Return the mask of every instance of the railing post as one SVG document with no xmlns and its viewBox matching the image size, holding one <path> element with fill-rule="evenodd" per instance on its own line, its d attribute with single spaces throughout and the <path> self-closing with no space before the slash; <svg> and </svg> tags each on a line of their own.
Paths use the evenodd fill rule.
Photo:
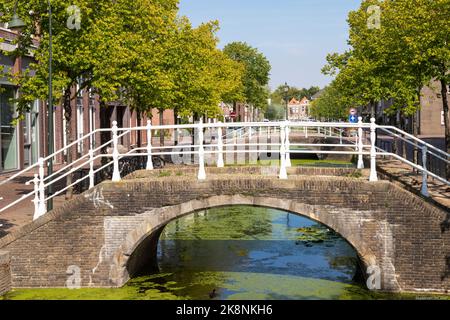
<svg viewBox="0 0 450 320">
<path fill-rule="evenodd" d="M 249 130 L 249 139 L 252 139 L 252 128 L 250 125 Z"/>
<path fill-rule="evenodd" d="M 204 137 L 203 132 L 203 123 L 201 119 L 198 125 L 197 124 L 198 132 L 198 137 L 199 151 L 198 149 L 199 157 L 199 165 L 198 180 L 205 180 L 206 178 L 205 165 L 204 152 L 203 141 Z"/>
<path fill-rule="evenodd" d="M 94 165 L 94 152 L 91 148 L 91 150 L 89 150 L 89 162 L 90 166 L 89 177 L 89 189 L 91 189 L 94 187 L 95 183 Z"/>
<path fill-rule="evenodd" d="M 268 140 L 271 139 L 271 130 L 269 125 L 267 128 L 267 136 Z"/>
<path fill-rule="evenodd" d="M 357 168 L 360 169 L 364 169 L 363 154 L 363 140 L 362 136 L 363 134 L 363 130 L 362 126 L 363 124 L 362 119 L 364 118 L 360 117 L 358 119 L 358 153 L 359 151 L 358 157 Z"/>
<path fill-rule="evenodd" d="M 371 140 L 370 162 L 371 166 L 370 167 L 370 174 L 369 181 L 374 182 L 378 181 L 377 173 L 376 168 L 376 127 L 375 118 L 370 118 L 371 124 L 370 123 Z"/>
<path fill-rule="evenodd" d="M 40 157 L 39 162 L 39 183 L 38 181 L 39 187 L 39 202 L 38 213 L 36 219 L 45 214 L 46 213 L 45 196 L 45 184 L 44 180 L 45 176 L 44 167 L 44 159 Z"/>
<path fill-rule="evenodd" d="M 35 173 L 33 181 L 34 185 L 34 201 L 33 199 L 34 207 L 34 211 L 33 220 L 36 220 L 40 215 L 39 211 L 40 209 L 40 203 L 39 192 L 40 182 L 39 175 Z"/>
<path fill-rule="evenodd" d="M 224 167 L 223 148 L 222 128 L 223 127 L 218 127 L 217 133 L 218 135 L 218 142 L 217 144 L 218 150 L 217 167 L 222 168 Z M 223 123 L 219 122 L 220 125 Z"/>
<path fill-rule="evenodd" d="M 423 169 L 422 174 L 422 181 L 421 194 L 426 197 L 429 197 L 428 187 L 427 180 L 428 176 L 427 171 L 427 155 L 428 149 L 426 145 L 425 144 L 422 148 L 422 165 Z"/>
<path fill-rule="evenodd" d="M 285 138 L 286 158 L 286 167 L 291 167 L 290 150 L 290 142 L 289 138 L 290 132 L 289 121 L 287 121 L 286 126 L 285 132 L 286 140 Z"/>
<path fill-rule="evenodd" d="M 340 143 L 342 146 L 343 141 L 342 143 L 342 133 L 343 129 L 341 127 L 339 130 L 339 135 Z"/>
<path fill-rule="evenodd" d="M 147 159 L 146 170 L 152 170 L 154 169 L 152 159 L 152 141 L 151 124 L 151 120 L 147 120 L 146 131 L 147 129 Z"/>
<path fill-rule="evenodd" d="M 280 138 L 281 142 L 280 147 L 280 169 L 279 178 L 284 180 L 287 179 L 286 160 L 286 147 L 285 143 L 286 137 L 286 124 L 282 123 L 280 127 Z"/>
<path fill-rule="evenodd" d="M 305 137 L 307 140 L 308 136 L 308 126 L 305 126 L 304 129 Z"/>
<path fill-rule="evenodd" d="M 112 134 L 113 132 L 113 173 L 112 180 L 113 182 L 117 182 L 121 180 L 119 169 L 119 161 L 118 140 L 118 132 L 117 121 L 113 121 Z"/>
</svg>

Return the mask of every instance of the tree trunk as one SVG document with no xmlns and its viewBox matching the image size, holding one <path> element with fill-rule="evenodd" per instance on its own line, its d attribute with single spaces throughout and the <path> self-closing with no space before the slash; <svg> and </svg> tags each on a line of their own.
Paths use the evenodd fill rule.
<svg viewBox="0 0 450 320">
<path fill-rule="evenodd" d="M 137 130 L 137 147 L 140 148 L 141 148 L 141 143 L 142 145 L 141 138 L 141 130 Z M 142 120 L 141 113 L 140 111 L 136 111 L 137 113 L 137 126 L 140 127 L 142 126 Z"/>
<path fill-rule="evenodd" d="M 370 104 L 370 110 L 371 118 L 375 118 L 376 120 L 376 106 L 374 101 L 371 101 Z"/>
<path fill-rule="evenodd" d="M 450 127 L 449 108 L 447 96 L 447 84 L 444 78 L 440 80 L 441 84 L 441 93 L 443 105 L 444 118 L 445 132 L 445 140 L 446 152 L 450 152 Z M 446 164 L 446 179 L 450 181 L 450 164 Z"/>
<path fill-rule="evenodd" d="M 71 85 L 64 91 L 63 102 L 64 115 L 66 122 L 66 128 L 65 132 L 67 144 L 70 145 L 73 141 L 71 134 L 71 120 L 72 116 L 71 101 Z M 72 163 L 72 148 L 68 148 L 66 151 L 66 163 L 68 164 Z M 69 187 L 66 192 L 65 197 L 67 200 L 72 198 L 73 192 L 73 187 Z M 66 185 L 72 184 L 73 178 L 72 174 L 68 174 L 66 178 Z"/>
<path fill-rule="evenodd" d="M 177 129 L 174 129 L 174 145 L 177 146 L 178 144 L 178 139 L 179 139 L 178 135 L 179 133 Z M 178 125 L 178 113 L 176 109 L 174 109 L 174 124 L 177 125 Z"/>
<path fill-rule="evenodd" d="M 164 109 L 158 109 L 159 113 L 159 123 L 162 127 L 163 123 L 163 115 Z M 164 146 L 164 130 L 161 129 L 160 132 L 159 137 L 160 135 L 160 146 Z"/>
<path fill-rule="evenodd" d="M 398 116 L 399 111 L 397 111 L 393 119 L 390 119 L 390 125 L 392 125 L 398 127 L 399 127 L 399 123 L 398 118 L 399 120 L 399 114 Z M 392 145 L 392 153 L 397 154 L 397 141 L 395 136 L 393 136 Z"/>
</svg>

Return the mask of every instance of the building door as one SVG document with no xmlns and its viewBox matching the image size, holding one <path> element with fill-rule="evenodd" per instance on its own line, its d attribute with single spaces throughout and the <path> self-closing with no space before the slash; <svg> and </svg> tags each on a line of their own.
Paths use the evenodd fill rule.
<svg viewBox="0 0 450 320">
<path fill-rule="evenodd" d="M 38 106 L 39 102 L 36 100 L 33 104 L 30 112 L 26 114 L 26 117 L 24 123 L 24 166 L 28 166 L 33 164 L 37 162 L 39 153 L 38 117 Z"/>
<path fill-rule="evenodd" d="M 0 146 L 1 144 L 0 153 L 0 171 L 5 171 L 18 169 L 18 155 L 17 126 L 12 126 L 12 121 L 14 117 L 15 110 L 14 105 L 11 101 L 15 96 L 15 89 L 10 86 L 4 86 L 3 89 L 0 93 L 0 122 L 1 126 L 0 133 Z"/>
</svg>

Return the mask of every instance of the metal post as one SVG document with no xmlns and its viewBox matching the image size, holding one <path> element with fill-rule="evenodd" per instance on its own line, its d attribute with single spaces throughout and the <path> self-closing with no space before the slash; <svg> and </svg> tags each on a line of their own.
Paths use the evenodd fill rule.
<svg viewBox="0 0 450 320">
<path fill-rule="evenodd" d="M 39 184 L 40 182 L 39 175 L 35 173 L 33 181 L 34 185 L 34 201 L 33 199 L 34 207 L 34 211 L 33 220 L 36 220 L 40 215 L 39 211 L 40 209 L 39 189 L 40 185 Z"/>
<path fill-rule="evenodd" d="M 286 125 L 285 134 L 286 140 L 285 138 L 286 156 L 286 167 L 291 167 L 292 165 L 291 166 L 290 151 L 290 142 L 289 138 L 290 132 L 291 131 L 289 125 L 289 121 L 287 121 Z"/>
<path fill-rule="evenodd" d="M 267 134 L 268 140 L 271 139 L 271 130 L 269 125 L 267 128 Z"/>
<path fill-rule="evenodd" d="M 152 153 L 152 141 L 151 124 L 151 120 L 147 120 L 147 124 L 146 128 L 147 132 L 147 159 L 146 170 L 153 170 Z"/>
<path fill-rule="evenodd" d="M 222 168 L 224 167 L 223 148 L 222 127 L 218 127 L 218 145 L 217 143 L 218 149 L 218 154 L 217 163 L 217 167 Z M 221 124 L 221 122 L 218 123 Z"/>
<path fill-rule="evenodd" d="M 306 125 L 304 128 L 305 137 L 307 140 L 308 136 L 308 128 Z"/>
<path fill-rule="evenodd" d="M 280 169 L 279 178 L 284 180 L 287 179 L 286 162 L 286 145 L 285 147 L 286 132 L 285 123 L 282 123 L 280 127 L 280 138 L 281 142 L 280 149 Z"/>
<path fill-rule="evenodd" d="M 36 218 L 38 218 L 46 213 L 45 198 L 45 184 L 44 179 L 45 175 L 44 170 L 44 159 L 40 157 L 39 162 L 39 204 L 38 213 Z"/>
<path fill-rule="evenodd" d="M 427 180 L 428 176 L 427 171 L 427 155 L 428 149 L 426 145 L 425 144 L 422 148 L 422 165 L 423 169 L 422 174 L 422 181 L 421 194 L 426 197 L 429 197 L 428 187 Z"/>
<path fill-rule="evenodd" d="M 371 142 L 370 161 L 371 165 L 370 170 L 370 176 L 369 181 L 373 182 L 378 181 L 377 173 L 376 168 L 376 147 L 375 149 L 376 143 L 376 127 L 375 118 L 370 119 L 371 123 L 370 127 L 371 135 Z"/>
<path fill-rule="evenodd" d="M 340 129 L 339 130 L 339 134 L 340 142 L 341 146 L 343 142 L 342 141 L 342 131 L 344 130 Z"/>
<path fill-rule="evenodd" d="M 89 189 L 91 189 L 94 187 L 95 183 L 94 166 L 94 152 L 91 148 L 91 150 L 89 150 L 90 167 L 89 176 Z"/>
<path fill-rule="evenodd" d="M 249 127 L 249 139 L 252 139 L 252 127 Z"/>
<path fill-rule="evenodd" d="M 357 168 L 360 169 L 364 169 L 363 154 L 363 138 L 362 140 L 363 130 L 362 126 L 363 124 L 362 119 L 364 118 L 360 117 L 358 119 L 358 153 L 359 151 L 358 157 Z"/>
<path fill-rule="evenodd" d="M 113 132 L 113 173 L 112 180 L 113 182 L 117 182 L 121 180 L 119 169 L 119 161 L 118 140 L 118 132 L 117 121 L 113 121 L 112 134 Z"/>
<path fill-rule="evenodd" d="M 206 178 L 205 165 L 204 153 L 203 140 L 204 139 L 203 134 L 203 124 L 201 119 L 197 127 L 198 129 L 198 137 L 199 151 L 198 149 L 199 157 L 199 165 L 198 180 L 205 180 Z"/>
</svg>

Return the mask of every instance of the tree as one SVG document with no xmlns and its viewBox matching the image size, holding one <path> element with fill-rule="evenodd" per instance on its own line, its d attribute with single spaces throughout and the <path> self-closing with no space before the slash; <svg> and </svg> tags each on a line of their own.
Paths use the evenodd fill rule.
<svg viewBox="0 0 450 320">
<path fill-rule="evenodd" d="M 317 119 L 336 120 L 343 120 L 347 118 L 348 112 L 352 105 L 348 104 L 341 94 L 334 81 L 329 86 L 325 87 L 320 97 L 312 102 L 310 111 L 312 116 Z"/>
<path fill-rule="evenodd" d="M 450 50 L 449 46 L 450 24 L 448 17 L 450 10 L 450 3 L 446 0 L 406 0 L 388 1 L 364 0 L 359 9 L 350 13 L 348 21 L 350 26 L 349 42 L 351 49 L 343 54 L 332 54 L 327 57 L 328 64 L 322 71 L 327 74 L 336 74 L 336 85 L 347 100 L 359 105 L 371 105 L 373 110 L 374 102 L 382 100 L 392 99 L 394 105 L 385 112 L 399 111 L 406 115 L 413 115 L 420 107 L 421 89 L 435 78 L 441 82 L 443 108 L 446 127 L 446 140 L 447 150 L 450 150 L 450 134 L 448 106 L 446 87 L 449 81 Z M 379 24 L 374 26 L 370 22 L 373 17 L 373 8 L 377 8 L 381 14 Z M 450 175 L 450 169 L 446 175 Z"/>
<path fill-rule="evenodd" d="M 270 63 L 265 56 L 256 49 L 244 42 L 234 42 L 225 46 L 223 52 L 233 60 L 243 64 L 245 69 L 243 77 L 244 94 L 245 102 L 256 107 L 264 110 L 267 106 L 267 100 L 269 96 L 266 87 L 269 81 L 269 77 L 271 68 Z M 236 100 L 232 100 L 231 102 L 236 102 Z"/>
<path fill-rule="evenodd" d="M 311 86 L 309 89 L 305 88 L 300 89 L 296 87 L 292 86 L 290 86 L 287 94 L 288 100 L 289 100 L 293 98 L 300 100 L 304 97 L 308 98 L 310 100 L 316 93 L 320 91 L 320 88 L 316 86 Z M 284 104 L 285 102 L 285 98 L 284 85 L 279 85 L 276 90 L 272 92 L 270 96 L 272 101 L 279 104 Z"/>
<path fill-rule="evenodd" d="M 202 24 L 194 29 L 187 18 L 180 18 L 177 22 L 177 27 L 173 30 L 171 46 L 166 54 L 166 69 L 175 85 L 172 92 L 171 104 L 175 111 L 182 116 L 187 117 L 192 115 L 213 117 L 222 114 L 218 104 L 227 97 L 242 98 L 242 86 L 243 66 L 227 57 L 217 46 L 218 41 L 216 34 L 218 27 L 217 21 Z"/>
<path fill-rule="evenodd" d="M 265 113 L 265 118 L 266 118 L 272 121 L 277 121 L 284 118 L 285 114 L 285 106 L 279 104 L 273 103 L 271 103 L 267 108 L 266 112 Z"/>
<path fill-rule="evenodd" d="M 67 9 L 73 4 L 63 0 L 55 0 L 51 2 L 52 8 L 53 60 L 52 64 L 53 74 L 53 89 L 56 106 L 60 100 L 67 123 L 71 121 L 71 101 L 77 95 L 72 95 L 72 90 L 77 83 L 80 91 L 91 85 L 95 67 L 91 57 L 97 49 L 91 45 L 98 36 L 94 27 L 97 21 L 101 20 L 109 4 L 103 2 L 99 3 L 91 0 L 81 0 L 77 2 L 76 10 L 82 13 L 80 26 L 68 27 L 68 19 L 76 12 Z M 10 81 L 20 88 L 20 93 L 17 103 L 18 120 L 22 120 L 25 112 L 29 111 L 32 102 L 38 99 L 44 100 L 48 98 L 49 41 L 49 22 L 47 2 L 38 0 L 19 1 L 18 6 L 19 14 L 27 24 L 17 39 L 18 47 L 11 55 L 16 56 L 24 56 L 33 44 L 33 36 L 39 40 L 39 45 L 33 51 L 35 61 L 24 73 L 8 74 Z M 2 18 L 4 22 L 10 20 L 13 2 L 7 3 L 2 2 L 0 11 L 6 13 Z M 66 134 L 68 143 L 72 143 L 71 126 L 66 125 Z M 71 154 L 70 149 L 67 153 L 67 162 L 71 163 Z M 69 175 L 67 184 L 71 184 L 71 179 Z M 67 194 L 71 195 L 70 189 Z"/>
</svg>

